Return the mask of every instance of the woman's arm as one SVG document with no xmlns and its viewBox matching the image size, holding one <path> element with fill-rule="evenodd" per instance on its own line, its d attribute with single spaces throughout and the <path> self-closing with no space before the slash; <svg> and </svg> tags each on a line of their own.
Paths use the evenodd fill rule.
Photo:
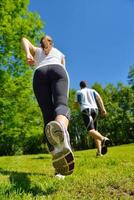
<svg viewBox="0 0 134 200">
<path fill-rule="evenodd" d="M 64 67 L 66 65 L 65 58 L 66 57 L 62 55 L 61 59 L 61 63 Z"/>
<path fill-rule="evenodd" d="M 33 65 L 34 63 L 34 58 L 33 58 L 35 54 L 36 48 L 36 47 L 29 42 L 29 40 L 23 37 L 21 41 L 23 48 L 26 54 L 27 62 L 29 65 Z"/>
</svg>

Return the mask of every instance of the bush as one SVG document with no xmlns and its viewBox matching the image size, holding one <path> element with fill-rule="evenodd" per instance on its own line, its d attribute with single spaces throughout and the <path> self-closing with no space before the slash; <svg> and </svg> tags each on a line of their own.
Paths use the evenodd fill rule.
<svg viewBox="0 0 134 200">
<path fill-rule="evenodd" d="M 43 135 L 32 135 L 34 136 L 30 136 L 25 139 L 23 147 L 23 154 L 33 154 L 42 153 L 46 153 L 48 152 L 46 144 L 44 144 L 43 137 Z"/>
</svg>

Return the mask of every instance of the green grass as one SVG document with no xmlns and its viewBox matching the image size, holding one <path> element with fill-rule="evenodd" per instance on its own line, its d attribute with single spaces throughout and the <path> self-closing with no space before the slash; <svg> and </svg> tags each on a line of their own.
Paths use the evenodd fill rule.
<svg viewBox="0 0 134 200">
<path fill-rule="evenodd" d="M 100 158 L 95 158 L 95 150 L 91 150 L 81 151 L 75 152 L 76 167 L 74 173 L 63 180 L 56 179 L 53 175 L 54 171 L 51 164 L 51 155 L 47 154 L 36 155 L 16 156 L 12 156 L 0 157 L 0 200 L 57 200 L 108 200 L 110 199 L 115 200 L 134 199 L 134 144 L 129 144 L 116 147 L 109 148 L 108 154 Z"/>
</svg>

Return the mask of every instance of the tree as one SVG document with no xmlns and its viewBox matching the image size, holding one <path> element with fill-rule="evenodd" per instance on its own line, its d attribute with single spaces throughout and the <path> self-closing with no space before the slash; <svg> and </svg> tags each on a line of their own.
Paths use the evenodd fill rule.
<svg viewBox="0 0 134 200">
<path fill-rule="evenodd" d="M 129 85 L 131 85 L 134 90 L 134 66 L 133 64 L 130 68 L 128 76 L 128 81 Z"/>
<path fill-rule="evenodd" d="M 0 104 L 1 108 L 0 113 L 0 155 L 11 155 L 22 152 L 27 153 L 30 151 L 30 153 L 40 151 L 41 147 L 43 134 L 42 133 L 42 117 L 32 92 L 32 72 L 26 64 L 24 54 L 22 50 L 21 43 L 21 38 L 24 36 L 30 39 L 34 44 L 42 34 L 43 23 L 40 19 L 40 16 L 36 13 L 32 13 L 27 10 L 29 0 L 1 0 L 0 3 L 1 10 L 0 17 L 1 21 L 0 30 L 1 35 L 0 36 L 1 49 L 0 60 L 1 60 L 0 67 Z"/>
<path fill-rule="evenodd" d="M 30 0 L 1 0 L 0 3 L 1 11 L 0 15 L 1 23 L 0 30 L 1 36 L 0 34 L 1 51 L 0 58 L 1 62 L 0 67 L 1 69 L 6 70 L 12 75 L 16 76 L 21 74 L 26 70 L 27 66 L 26 66 L 23 58 L 24 58 L 20 44 L 20 43 L 22 36 L 26 36 L 27 37 L 33 42 L 37 41 L 37 40 L 41 35 L 41 29 L 43 28 L 43 24 L 41 20 L 40 21 L 40 16 L 36 13 L 28 12 L 27 8 L 29 1 Z"/>
<path fill-rule="evenodd" d="M 105 99 L 105 104 L 108 115 L 106 119 L 104 120 L 100 119 L 99 126 L 100 131 L 105 135 L 112 139 L 113 146 L 114 145 L 133 142 L 134 138 L 133 134 L 134 130 L 133 126 L 134 120 L 134 94 L 131 87 L 127 86 L 125 86 L 121 83 L 118 83 L 116 87 L 110 84 L 108 84 L 105 89 L 104 87 Z"/>
</svg>

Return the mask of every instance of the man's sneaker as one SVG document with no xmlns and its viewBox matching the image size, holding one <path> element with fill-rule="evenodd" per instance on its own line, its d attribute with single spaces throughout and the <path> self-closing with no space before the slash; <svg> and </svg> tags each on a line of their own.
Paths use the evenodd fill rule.
<svg viewBox="0 0 134 200">
<path fill-rule="evenodd" d="M 103 155 L 101 153 L 97 152 L 96 154 L 96 158 L 102 157 Z"/>
<path fill-rule="evenodd" d="M 57 174 L 54 176 L 58 179 L 63 180 L 65 177 L 66 176 L 59 174 Z"/>
<path fill-rule="evenodd" d="M 101 153 L 102 155 L 106 154 L 108 149 L 107 148 L 110 143 L 111 143 L 109 139 L 106 137 L 105 136 L 102 142 Z"/>
<path fill-rule="evenodd" d="M 67 131 L 65 129 L 59 122 L 55 121 L 52 121 L 48 123 L 45 130 L 46 134 L 46 136 L 50 144 L 53 145 L 54 149 L 53 153 L 52 154 L 53 157 L 52 162 L 56 172 L 59 174 L 64 175 L 69 175 L 73 173 L 74 167 L 74 156 L 70 146 L 69 140 L 69 136 Z"/>
</svg>

